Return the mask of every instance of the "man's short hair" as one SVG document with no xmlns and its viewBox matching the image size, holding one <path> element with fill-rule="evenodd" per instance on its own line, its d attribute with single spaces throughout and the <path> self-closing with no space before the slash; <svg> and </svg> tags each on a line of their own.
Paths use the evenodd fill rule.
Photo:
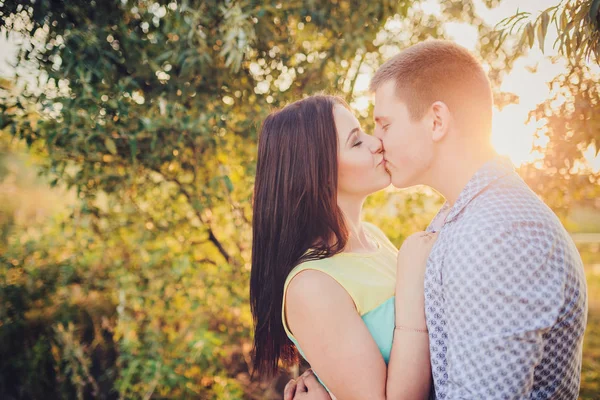
<svg viewBox="0 0 600 400">
<path fill-rule="evenodd" d="M 479 61 L 466 49 L 450 41 L 442 40 L 429 40 L 409 47 L 383 64 L 376 72 L 370 83 L 370 89 L 373 93 L 383 84 L 391 81 L 395 82 L 397 96 L 407 107 L 412 120 L 420 120 L 435 101 L 442 101 L 447 105 L 455 117 L 466 127 L 491 131 L 493 98 L 489 80 Z"/>
</svg>

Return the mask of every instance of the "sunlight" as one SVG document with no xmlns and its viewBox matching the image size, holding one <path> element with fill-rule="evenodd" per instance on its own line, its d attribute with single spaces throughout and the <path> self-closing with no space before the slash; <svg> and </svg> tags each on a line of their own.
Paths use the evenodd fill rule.
<svg viewBox="0 0 600 400">
<path fill-rule="evenodd" d="M 508 156 L 515 165 L 519 166 L 525 163 L 533 161 L 541 156 L 542 154 L 531 152 L 534 140 L 534 136 L 537 126 L 536 122 L 525 123 L 526 117 L 529 110 L 523 108 L 518 105 L 511 105 L 506 107 L 501 111 L 495 108 L 493 118 L 492 143 L 496 151 L 502 155 Z"/>
<path fill-rule="evenodd" d="M 598 153 L 598 149 L 595 144 L 591 144 L 583 153 L 585 159 L 587 163 L 589 168 L 595 173 L 600 173 L 600 154 Z"/>
<path fill-rule="evenodd" d="M 516 94 L 519 98 L 518 103 L 509 105 L 502 109 L 494 108 L 493 122 L 492 143 L 498 153 L 509 157 L 516 166 L 531 162 L 542 157 L 542 153 L 533 151 L 536 130 L 542 127 L 543 121 L 528 121 L 528 113 L 550 96 L 548 82 L 566 69 L 564 60 L 553 61 L 552 57 L 556 55 L 556 50 L 548 45 L 544 55 L 536 45 L 525 55 L 516 61 L 511 72 L 504 77 L 499 90 Z M 372 99 L 367 91 L 370 79 L 373 73 L 368 67 L 363 65 L 355 86 L 355 98 L 351 105 L 363 117 L 372 118 L 366 114 Z M 475 28 L 466 24 L 446 23 L 444 27 L 450 38 L 472 51 L 476 50 L 478 33 Z M 521 4 L 515 0 L 506 1 L 498 8 L 491 11 L 479 0 L 474 3 L 477 9 L 487 23 L 494 25 L 503 18 L 513 14 Z M 425 12 L 435 14 L 439 11 L 439 1 L 429 0 L 423 3 L 422 7 Z M 537 12 L 546 6 L 543 0 L 534 0 L 526 7 L 526 11 Z M 557 34 L 554 28 L 550 26 L 546 44 L 550 44 L 555 40 Z M 535 144 L 544 145 L 544 137 Z M 595 163 L 600 163 L 597 156 Z M 392 20 L 389 24 L 398 23 Z"/>
</svg>

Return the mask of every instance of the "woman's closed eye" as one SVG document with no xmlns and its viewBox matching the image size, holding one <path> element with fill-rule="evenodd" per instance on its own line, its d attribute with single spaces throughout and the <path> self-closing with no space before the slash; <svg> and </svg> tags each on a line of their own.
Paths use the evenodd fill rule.
<svg viewBox="0 0 600 400">
<path fill-rule="evenodd" d="M 354 140 L 352 146 L 352 148 L 356 147 L 360 147 L 360 146 L 363 142 L 361 139 L 361 135 L 366 134 L 358 129 L 354 135 Z"/>
</svg>

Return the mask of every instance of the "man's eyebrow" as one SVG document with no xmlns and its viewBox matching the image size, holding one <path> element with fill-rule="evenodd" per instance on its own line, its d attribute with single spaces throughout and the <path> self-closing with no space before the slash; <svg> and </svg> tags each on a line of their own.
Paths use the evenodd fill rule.
<svg viewBox="0 0 600 400">
<path fill-rule="evenodd" d="M 347 144 L 350 138 L 354 133 L 358 133 L 360 130 L 359 128 L 355 128 L 353 129 L 352 129 L 348 135 L 346 142 L 346 144 Z"/>
</svg>

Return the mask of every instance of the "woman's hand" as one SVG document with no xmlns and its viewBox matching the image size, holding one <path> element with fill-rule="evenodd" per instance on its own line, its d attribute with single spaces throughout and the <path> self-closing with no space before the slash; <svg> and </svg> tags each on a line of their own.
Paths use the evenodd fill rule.
<svg viewBox="0 0 600 400">
<path fill-rule="evenodd" d="M 424 306 L 424 280 L 427 261 L 432 248 L 437 238 L 438 233 L 418 232 L 408 237 L 402 245 L 398 253 L 397 266 L 396 299 L 396 326 L 400 325 L 409 328 L 424 329 L 425 325 Z"/>
<path fill-rule="evenodd" d="M 424 232 L 417 232 L 406 239 L 403 243 L 398 253 L 397 268 L 397 272 L 412 280 L 408 283 L 422 283 L 424 280 L 425 269 L 428 257 L 437 238 L 438 233 Z"/>
<path fill-rule="evenodd" d="M 335 400 L 319 382 L 313 374 L 311 369 L 309 369 L 301 375 L 297 380 L 290 380 L 284 390 L 284 400 Z"/>
</svg>

